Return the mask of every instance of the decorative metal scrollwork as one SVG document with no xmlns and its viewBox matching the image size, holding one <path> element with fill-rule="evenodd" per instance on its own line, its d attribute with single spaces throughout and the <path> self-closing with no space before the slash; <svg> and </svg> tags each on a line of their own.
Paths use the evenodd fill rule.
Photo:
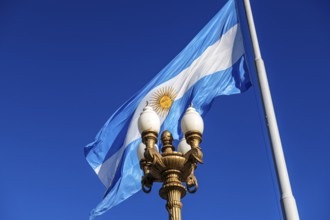
<svg viewBox="0 0 330 220">
<path fill-rule="evenodd" d="M 142 179 L 141 184 L 142 182 L 142 188 L 143 192 L 148 193 L 150 193 L 152 189 L 153 181 L 153 179 L 151 175 L 149 174 L 142 177 Z"/>
<path fill-rule="evenodd" d="M 198 189 L 198 185 L 197 180 L 194 174 L 191 174 L 191 176 L 190 174 L 186 180 L 186 184 L 187 190 L 189 193 L 195 193 Z"/>
</svg>

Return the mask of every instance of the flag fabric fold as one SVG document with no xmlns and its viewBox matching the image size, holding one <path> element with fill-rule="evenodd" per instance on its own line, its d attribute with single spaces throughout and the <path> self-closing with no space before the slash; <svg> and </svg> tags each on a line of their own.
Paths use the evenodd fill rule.
<svg viewBox="0 0 330 220">
<path fill-rule="evenodd" d="M 239 94 L 247 90 L 251 85 L 246 66 L 244 46 L 234 0 L 230 0 L 179 54 L 144 87 L 134 96 L 120 107 L 108 120 L 96 136 L 95 141 L 84 147 L 86 159 L 107 189 L 105 197 L 90 214 L 90 219 L 105 212 L 140 190 L 142 172 L 139 167 L 136 149 L 141 140 L 137 125 L 138 118 L 147 100 L 159 116 L 162 124 L 161 131 L 168 130 L 173 134 L 174 139 L 178 140 L 182 135 L 179 123 L 181 118 L 189 104 L 193 103 L 195 109 L 203 115 L 207 112 L 214 98 L 221 95 Z"/>
</svg>

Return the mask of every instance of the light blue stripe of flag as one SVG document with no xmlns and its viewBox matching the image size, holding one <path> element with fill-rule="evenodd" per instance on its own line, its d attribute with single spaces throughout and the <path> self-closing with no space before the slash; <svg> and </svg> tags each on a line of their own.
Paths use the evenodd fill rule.
<svg viewBox="0 0 330 220">
<path fill-rule="evenodd" d="M 171 131 L 176 140 L 182 137 L 179 122 L 188 105 L 192 102 L 198 112 L 203 115 L 207 112 L 214 98 L 220 95 L 228 95 L 241 93 L 249 88 L 251 84 L 246 69 L 244 51 L 242 44 L 234 0 L 230 0 L 216 15 L 180 53 L 141 90 L 116 111 L 105 124 L 96 137 L 94 141 L 85 147 L 85 155 L 88 162 L 96 172 L 107 189 L 106 195 L 101 203 L 91 212 L 90 219 L 103 213 L 121 202 L 141 189 L 140 181 L 142 173 L 139 167 L 139 162 L 136 153 L 137 146 L 140 142 L 140 138 L 136 136 L 135 125 L 136 117 L 141 113 L 136 109 L 141 109 L 141 104 L 155 89 L 160 88 L 167 83 L 174 81 L 173 88 L 181 88 L 177 92 L 181 94 L 174 101 L 167 115 L 163 120 L 161 132 L 166 129 Z M 228 36 L 234 36 L 233 46 L 226 44 Z M 216 54 L 216 62 L 207 63 L 213 59 Z M 222 47 L 227 48 L 223 53 Z M 229 66 L 224 60 L 228 59 Z M 232 50 L 228 52 L 228 48 Z"/>
</svg>

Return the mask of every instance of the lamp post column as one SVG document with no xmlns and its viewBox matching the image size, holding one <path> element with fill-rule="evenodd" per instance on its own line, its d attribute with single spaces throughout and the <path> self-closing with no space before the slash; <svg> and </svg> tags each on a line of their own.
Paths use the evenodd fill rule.
<svg viewBox="0 0 330 220">
<path fill-rule="evenodd" d="M 159 191 L 159 196 L 167 201 L 166 208 L 169 214 L 169 220 L 181 220 L 181 211 L 182 205 L 181 200 L 186 194 L 186 189 L 182 183 L 182 168 L 185 161 L 181 153 L 173 151 L 175 149 L 172 143 L 173 139 L 171 133 L 167 131 L 164 131 L 161 137 L 161 140 L 163 144 L 162 150 L 163 154 L 163 160 L 166 165 L 165 169 L 162 173 L 161 178 L 163 183 L 162 187 Z"/>
<path fill-rule="evenodd" d="M 174 170 L 166 170 L 164 173 L 164 182 L 163 186 L 160 190 L 160 195 L 163 199 L 167 200 L 166 208 L 169 214 L 169 220 L 181 220 L 181 210 L 182 206 L 181 199 L 186 194 L 185 189 L 185 188 L 182 184 L 179 179 L 180 171 L 176 170 L 172 169 Z"/>
</svg>

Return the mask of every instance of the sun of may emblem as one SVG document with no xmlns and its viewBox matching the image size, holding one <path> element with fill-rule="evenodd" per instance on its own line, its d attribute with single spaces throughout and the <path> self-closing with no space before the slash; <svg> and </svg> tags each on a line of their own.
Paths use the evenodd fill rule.
<svg viewBox="0 0 330 220">
<path fill-rule="evenodd" d="M 150 103 L 151 106 L 157 113 L 158 114 L 163 117 L 168 113 L 171 107 L 174 100 L 175 100 L 176 94 L 173 88 L 171 87 L 163 87 L 156 91 L 151 98 Z"/>
</svg>

